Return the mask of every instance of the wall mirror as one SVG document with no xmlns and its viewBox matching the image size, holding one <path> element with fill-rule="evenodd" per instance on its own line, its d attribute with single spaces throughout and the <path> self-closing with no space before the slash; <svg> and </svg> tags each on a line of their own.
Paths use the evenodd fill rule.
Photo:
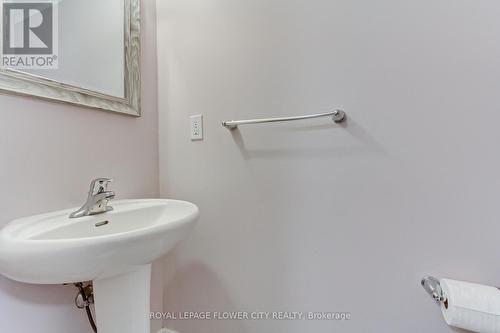
<svg viewBox="0 0 500 333">
<path fill-rule="evenodd" d="M 140 117 L 140 0 L 0 0 L 2 4 L 1 47 L 2 57 L 0 67 L 0 91 L 24 95 L 132 115 Z"/>
</svg>

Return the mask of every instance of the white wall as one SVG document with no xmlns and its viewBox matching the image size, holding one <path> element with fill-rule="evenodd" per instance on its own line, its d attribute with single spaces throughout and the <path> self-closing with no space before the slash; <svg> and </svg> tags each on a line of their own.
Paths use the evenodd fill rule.
<svg viewBox="0 0 500 333">
<path fill-rule="evenodd" d="M 158 148 L 156 76 L 156 35 L 155 2 L 150 0 L 144 0 L 143 5 L 143 50 L 142 54 L 143 86 L 143 118 L 136 118 L 22 97 L 7 95 L 0 96 L 1 121 L 0 126 L 1 159 L 0 168 L 0 224 L 4 225 L 14 218 L 81 205 L 85 198 L 90 180 L 94 177 L 109 176 L 116 180 L 112 185 L 117 194 L 117 198 L 158 197 Z M 73 301 L 76 294 L 74 287 L 24 285 L 0 277 L 0 332 L 75 333 L 87 333 L 91 331 L 83 311 L 75 309 Z M 153 296 L 153 303 L 159 301 Z"/>
<path fill-rule="evenodd" d="M 168 260 L 165 310 L 320 311 L 351 311 L 351 322 L 176 321 L 167 324 L 183 333 L 306 332 L 452 332 L 445 325 L 438 309 L 418 283 L 424 273 L 500 285 L 500 267 L 498 261 L 500 226 L 500 150 L 500 93 L 500 2 L 490 0 L 472 1 L 430 0 L 415 1 L 291 0 L 161 0 L 157 2 L 158 24 L 161 196 L 191 200 L 199 205 L 203 216 L 194 234 Z M 299 123 L 246 127 L 232 134 L 220 126 L 221 120 L 273 116 L 281 116 L 327 111 L 334 107 L 344 107 L 350 119 L 343 129 L 322 120 Z M 188 115 L 204 113 L 206 141 L 193 143 L 188 140 Z"/>
</svg>

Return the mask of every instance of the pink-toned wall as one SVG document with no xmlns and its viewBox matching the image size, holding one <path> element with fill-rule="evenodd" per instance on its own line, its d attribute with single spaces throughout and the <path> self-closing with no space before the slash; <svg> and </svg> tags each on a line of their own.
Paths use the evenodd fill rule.
<svg viewBox="0 0 500 333">
<path fill-rule="evenodd" d="M 142 55 L 142 103 L 143 117 L 137 118 L 23 97 L 8 95 L 0 95 L 0 227 L 14 218 L 77 206 L 84 201 L 89 182 L 93 177 L 106 176 L 114 178 L 113 188 L 117 194 L 117 198 L 158 197 L 158 149 L 156 69 L 156 32 L 155 1 L 143 0 L 142 7 L 143 22 Z M 0 277 L 0 332 L 35 333 L 86 333 L 90 331 L 83 312 L 74 308 L 73 301 L 75 293 L 74 287 L 25 285 Z M 153 298 L 153 302 L 162 302 Z"/>
<path fill-rule="evenodd" d="M 425 273 L 500 286 L 499 248 L 500 217 L 500 111 L 500 2 L 492 0 L 472 1 L 432 0 L 407 1 L 395 0 L 361 1 L 347 0 L 157 0 L 158 29 L 160 149 L 161 195 L 195 202 L 201 209 L 201 218 L 195 231 L 170 256 L 165 292 L 164 311 L 351 311 L 351 322 L 318 321 L 258 321 L 190 320 L 166 321 L 166 325 L 182 333 L 373 333 L 453 333 L 443 320 L 440 310 L 423 290 L 418 281 Z M 232 134 L 220 126 L 222 120 L 273 117 L 322 112 L 341 106 L 349 115 L 345 127 L 336 126 L 323 119 L 294 123 L 243 127 Z M 203 113 L 205 142 L 189 141 L 189 115 Z"/>
</svg>

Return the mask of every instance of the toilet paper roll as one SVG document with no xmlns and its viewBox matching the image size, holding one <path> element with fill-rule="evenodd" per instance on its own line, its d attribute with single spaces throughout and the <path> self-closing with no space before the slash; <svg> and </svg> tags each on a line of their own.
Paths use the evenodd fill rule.
<svg viewBox="0 0 500 333">
<path fill-rule="evenodd" d="M 442 312 L 445 320 L 448 325 L 480 333 L 500 333 L 500 290 L 495 287 L 488 286 L 446 279 L 442 279 L 440 282 L 442 289 L 447 299 L 442 305 Z"/>
</svg>

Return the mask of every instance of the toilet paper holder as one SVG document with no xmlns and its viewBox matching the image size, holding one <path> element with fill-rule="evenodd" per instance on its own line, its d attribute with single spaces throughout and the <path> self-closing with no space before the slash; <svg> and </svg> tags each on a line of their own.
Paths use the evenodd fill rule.
<svg viewBox="0 0 500 333">
<path fill-rule="evenodd" d="M 421 284 L 424 289 L 435 301 L 439 303 L 443 303 L 447 301 L 447 298 L 441 287 L 439 279 L 436 278 L 431 276 L 426 276 L 421 280 Z"/>
</svg>

